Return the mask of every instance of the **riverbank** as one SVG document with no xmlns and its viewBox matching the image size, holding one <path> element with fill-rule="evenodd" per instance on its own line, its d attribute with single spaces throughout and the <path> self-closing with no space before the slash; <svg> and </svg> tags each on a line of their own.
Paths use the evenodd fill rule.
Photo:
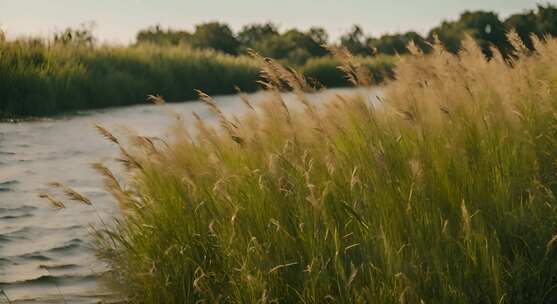
<svg viewBox="0 0 557 304">
<path fill-rule="evenodd" d="M 510 38 L 517 51 L 511 63 L 498 57 L 487 61 L 474 41 L 466 40 L 459 58 L 444 51 L 438 45 L 429 57 L 416 54 L 397 63 L 397 80 L 388 86 L 378 108 L 366 97 L 333 97 L 326 106 L 316 106 L 303 97 L 307 83 L 275 66 L 265 66 L 267 87 L 273 92 L 282 78 L 297 93 L 302 111 L 289 107 L 278 96 L 255 108 L 246 100 L 249 113 L 240 120 L 223 114 L 209 97 L 201 95 L 221 125 L 217 130 L 198 119 L 194 141 L 179 118 L 166 142 L 132 135 L 130 147 L 103 129 L 103 134 L 123 152 L 122 159 L 132 177 L 125 181 L 115 180 L 103 163 L 95 165 L 126 217 L 109 232 L 99 232 L 99 253 L 111 266 L 113 287 L 134 302 L 147 303 L 221 302 L 238 303 L 272 302 L 405 303 L 554 303 L 557 299 L 557 252 L 555 245 L 557 226 L 557 127 L 557 41 L 536 42 L 537 51 L 531 55 L 515 35 Z M 357 84 L 367 85 L 371 76 L 348 65 L 345 69 Z"/>
<path fill-rule="evenodd" d="M 169 102 L 195 99 L 195 89 L 200 89 L 210 94 L 231 94 L 236 92 L 236 87 L 246 92 L 253 92 L 260 88 L 256 82 L 259 78 L 260 63 L 253 58 L 246 56 L 232 56 L 208 50 L 194 50 L 185 46 L 160 46 L 148 45 L 121 47 L 78 45 L 66 45 L 46 42 L 38 40 L 21 40 L 9 42 L 0 42 L 0 93 L 3 97 L 0 103 L 0 119 L 8 120 L 29 117 L 43 117 L 89 109 L 95 109 L 145 103 L 148 94 L 160 94 Z M 313 60 L 307 68 L 308 76 L 325 86 L 345 86 L 349 85 L 336 69 L 336 61 L 328 57 Z M 378 82 L 392 76 L 393 58 L 383 56 L 376 59 L 362 59 L 362 62 L 372 70 Z"/>
</svg>

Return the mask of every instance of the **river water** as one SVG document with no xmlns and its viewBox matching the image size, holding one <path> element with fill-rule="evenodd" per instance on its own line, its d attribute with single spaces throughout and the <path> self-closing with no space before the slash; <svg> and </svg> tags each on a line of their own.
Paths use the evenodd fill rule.
<svg viewBox="0 0 557 304">
<path fill-rule="evenodd" d="M 37 121 L 14 123 L 0 123 L 0 303 L 111 303 L 119 298 L 101 285 L 99 278 L 106 270 L 106 266 L 95 257 L 95 253 L 90 244 L 92 225 L 99 225 L 101 217 L 105 223 L 119 216 L 118 210 L 110 196 L 103 191 L 101 177 L 89 167 L 89 163 L 97 161 L 110 162 L 119 152 L 93 129 L 93 122 L 112 129 L 124 126 L 135 130 L 142 135 L 164 137 L 171 118 L 163 108 L 151 104 L 127 107 L 83 112 L 67 117 Z M 56 210 L 43 200 L 38 198 L 38 193 L 50 189 L 46 184 L 53 181 L 59 181 L 85 195 L 93 201 L 95 208 L 76 203 L 66 202 L 67 209 Z M 201 102 L 193 101 L 167 105 L 188 119 L 194 111 L 210 123 L 214 118 Z M 225 114 L 240 114 L 245 108 L 237 95 L 214 97 L 218 105 Z M 363 94 L 372 100 L 378 91 L 372 90 L 336 89 L 310 95 L 311 100 L 325 100 L 336 94 Z M 266 98 L 265 92 L 249 95 L 255 104 Z M 285 98 L 289 104 L 295 104 L 293 95 L 287 94 Z"/>
</svg>

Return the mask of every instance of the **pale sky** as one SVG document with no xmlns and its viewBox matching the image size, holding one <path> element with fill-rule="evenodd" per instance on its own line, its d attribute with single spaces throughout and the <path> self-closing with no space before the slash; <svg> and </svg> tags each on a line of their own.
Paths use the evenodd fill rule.
<svg viewBox="0 0 557 304">
<path fill-rule="evenodd" d="M 342 0 L 158 0 L 0 0 L 0 27 L 11 37 L 35 35 L 48 36 L 59 30 L 86 22 L 94 21 L 96 25 L 94 32 L 101 42 L 124 43 L 134 42 L 136 31 L 155 24 L 160 24 L 164 27 L 192 30 L 195 24 L 211 21 L 219 21 L 227 23 L 236 31 L 246 24 L 271 21 L 279 25 L 281 30 L 292 28 L 306 29 L 312 26 L 320 26 L 325 28 L 334 40 L 347 31 L 354 24 L 360 24 L 366 33 L 375 35 L 412 30 L 424 33 L 445 19 L 456 19 L 463 10 L 484 10 L 495 11 L 503 18 L 511 14 L 534 8 L 537 3 L 548 4 L 557 4 L 557 0 Z"/>
</svg>

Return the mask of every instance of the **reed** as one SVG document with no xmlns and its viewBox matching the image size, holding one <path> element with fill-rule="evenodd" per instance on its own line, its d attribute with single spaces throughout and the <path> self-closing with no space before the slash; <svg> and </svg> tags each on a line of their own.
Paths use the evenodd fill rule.
<svg viewBox="0 0 557 304">
<path fill-rule="evenodd" d="M 0 93 L 3 97 L 0 106 L 0 119 L 49 116 L 82 110 L 131 105 L 141 103 L 156 96 L 173 102 L 191 100 L 197 97 L 195 90 L 202 87 L 207 94 L 231 94 L 236 92 L 236 86 L 249 93 L 259 88 L 256 82 L 261 65 L 249 56 L 232 56 L 208 50 L 194 50 L 184 45 L 176 46 L 160 46 L 145 44 L 136 46 L 120 47 L 71 44 L 67 45 L 35 39 L 29 40 L 6 41 L 0 40 Z M 309 62 L 308 68 L 304 68 L 312 78 L 328 86 L 344 86 L 349 85 L 326 58 Z M 373 64 L 385 60 L 363 59 L 374 72 L 375 78 L 380 78 L 393 68 L 390 64 Z"/>
<path fill-rule="evenodd" d="M 125 47 L 64 45 L 38 40 L 0 41 L 0 92 L 3 96 L 0 105 L 0 118 L 7 118 L 37 116 L 46 116 L 79 110 L 121 106 L 144 103 L 147 95 L 157 93 L 172 101 L 185 101 L 196 97 L 194 89 L 203 86 L 210 94 L 234 94 L 236 85 L 247 91 L 256 90 L 255 82 L 259 68 L 251 59 L 245 56 L 234 57 L 211 51 L 193 50 L 183 46 L 167 47 L 147 45 Z"/>
<path fill-rule="evenodd" d="M 535 53 L 524 52 L 515 40 L 515 53 L 510 62 L 499 56 L 487 61 L 476 43 L 469 38 L 457 57 L 436 44 L 430 56 L 411 48 L 413 55 L 399 59 L 396 72 L 397 80 L 389 84 L 381 101 L 370 103 L 368 96 L 338 96 L 321 105 L 308 105 L 301 90 L 296 91 L 304 110 L 289 109 L 281 98 L 279 84 L 293 82 L 294 74 L 271 63 L 265 68 L 264 86 L 270 91 L 268 102 L 255 105 L 246 100 L 248 110 L 242 119 L 227 118 L 207 95 L 202 96 L 221 122 L 215 126 L 199 121 L 193 137 L 178 120 L 170 144 L 158 146 L 159 157 L 153 158 L 137 141 L 123 157 L 132 157 L 140 166 L 133 167 L 125 184 L 108 183 L 109 188 L 127 188 L 126 196 L 115 195 L 115 200 L 126 202 L 127 214 L 113 227 L 97 235 L 99 254 L 111 265 L 112 285 L 134 303 L 555 303 L 557 299 L 557 235 L 557 65 L 557 40 L 535 41 Z M 354 83 L 365 83 L 374 77 L 351 72 Z M 355 71 L 348 61 L 339 58 L 345 71 Z M 103 166 L 97 166 L 102 174 L 112 179 Z M 302 87 L 304 82 L 289 86 Z"/>
<path fill-rule="evenodd" d="M 88 205 L 92 205 L 92 203 L 90 199 L 73 189 L 58 182 L 52 182 L 48 185 L 53 188 L 57 188 L 61 190 L 66 197 L 75 202 L 83 203 L 84 204 Z M 51 196 L 50 198 L 47 194 L 46 198 L 51 201 Z"/>
<path fill-rule="evenodd" d="M 337 67 L 342 66 L 342 62 L 348 60 L 346 52 L 343 56 L 339 53 L 340 49 L 334 51 L 337 55 L 310 59 L 301 69 L 304 75 L 312 82 L 328 87 L 344 87 L 353 85 L 353 81 L 349 78 L 351 74 Z M 350 60 L 358 65 L 360 69 L 368 69 L 362 72 L 368 74 L 370 79 L 374 83 L 381 83 L 390 80 L 394 78 L 394 73 L 397 57 L 382 55 L 378 55 L 374 57 L 352 57 Z M 345 65 L 344 66 L 350 69 L 355 68 Z"/>
<path fill-rule="evenodd" d="M 50 194 L 46 192 L 42 192 L 38 194 L 39 199 L 40 198 L 45 199 L 55 208 L 58 209 L 62 209 L 66 208 L 64 203 L 57 199 L 53 196 Z"/>
</svg>

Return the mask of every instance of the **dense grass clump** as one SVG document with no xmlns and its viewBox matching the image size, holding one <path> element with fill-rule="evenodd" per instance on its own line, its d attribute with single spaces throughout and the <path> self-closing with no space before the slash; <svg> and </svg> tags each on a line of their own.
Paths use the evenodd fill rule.
<svg viewBox="0 0 557 304">
<path fill-rule="evenodd" d="M 479 47 L 469 38 L 457 57 L 436 46 L 431 55 L 423 56 L 413 47 L 413 56 L 402 58 L 397 64 L 397 80 L 386 89 L 384 98 L 372 105 L 367 97 L 338 97 L 321 106 L 310 104 L 303 93 L 309 89 L 303 79 L 269 61 L 264 69 L 265 83 L 270 92 L 269 101 L 254 108 L 246 99 L 249 110 L 244 119 L 225 117 L 207 95 L 201 96 L 220 121 L 218 130 L 198 120 L 195 136 L 187 132 L 178 118 L 173 138 L 165 142 L 132 136 L 132 147 L 122 147 L 123 159 L 133 177 L 125 187 L 101 163 L 95 166 L 106 178 L 107 188 L 114 194 L 126 215 L 116 227 L 99 235 L 99 251 L 112 267 L 114 286 L 136 303 L 396 303 L 557 303 L 557 198 L 557 41 L 535 42 L 537 52 L 531 53 L 511 34 L 516 51 L 511 62 L 496 57 L 487 62 Z M 285 81 L 294 90 L 305 110 L 301 112 L 287 108 L 276 88 Z M 352 81 L 367 86 L 371 78 L 345 56 L 339 60 Z M 122 142 L 103 128 L 102 133 L 118 145 Z"/>
<path fill-rule="evenodd" d="M 26 116 L 45 116 L 70 111 L 135 104 L 144 102 L 148 94 L 159 93 L 171 101 L 183 101 L 195 97 L 194 89 L 202 87 L 213 94 L 225 94 L 234 93 L 236 85 L 246 91 L 254 91 L 257 87 L 255 83 L 260 68 L 253 59 L 243 56 L 236 57 L 206 50 L 193 50 L 187 47 L 142 45 L 137 47 L 97 47 L 82 45 L 66 45 L 59 43 L 48 43 L 38 40 L 20 40 L 9 42 L 0 42 L 0 90 L 2 97 L 0 104 L 0 118 L 6 118 Z"/>
<path fill-rule="evenodd" d="M 27 40 L 5 41 L 0 40 L 0 92 L 3 96 L 0 105 L 0 119 L 36 116 L 46 116 L 79 110 L 121 106 L 144 103 L 148 94 L 159 94 L 169 101 L 181 101 L 190 100 L 196 97 L 195 89 L 202 88 L 209 94 L 230 94 L 236 92 L 235 86 L 246 92 L 253 92 L 259 88 L 256 82 L 261 64 L 247 55 L 234 56 L 210 50 L 195 50 L 185 45 L 171 46 L 159 46 L 146 44 L 126 47 L 95 46 L 91 44 L 48 42 L 41 40 Z M 301 68 L 315 81 L 327 86 L 345 86 L 350 85 L 336 68 L 334 60 L 324 58 L 310 62 L 307 68 Z M 392 74 L 392 65 L 389 59 L 377 59 L 369 58 L 360 60 L 370 69 L 377 80 L 382 80 Z"/>
<path fill-rule="evenodd" d="M 341 64 L 337 58 L 328 56 L 309 59 L 302 68 L 302 72 L 307 78 L 327 87 L 344 87 L 352 85 L 345 75 L 342 70 L 338 68 Z M 394 72 L 396 57 L 392 56 L 378 55 L 374 57 L 358 57 L 353 60 L 369 70 L 374 83 L 381 83 L 394 77 Z"/>
</svg>

